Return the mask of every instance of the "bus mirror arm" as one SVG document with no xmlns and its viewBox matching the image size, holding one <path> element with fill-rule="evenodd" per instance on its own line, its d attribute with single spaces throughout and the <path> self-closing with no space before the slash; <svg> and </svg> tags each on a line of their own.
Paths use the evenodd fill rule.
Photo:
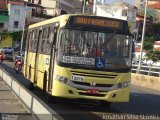
<svg viewBox="0 0 160 120">
<path fill-rule="evenodd" d="M 54 45 L 53 49 L 56 53 L 57 49 Z"/>
<path fill-rule="evenodd" d="M 57 52 L 57 48 L 54 48 L 54 51 Z"/>
</svg>

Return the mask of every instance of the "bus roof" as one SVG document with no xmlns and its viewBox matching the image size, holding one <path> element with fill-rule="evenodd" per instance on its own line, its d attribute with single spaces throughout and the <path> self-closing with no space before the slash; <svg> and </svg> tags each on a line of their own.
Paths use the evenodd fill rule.
<svg viewBox="0 0 160 120">
<path fill-rule="evenodd" d="M 89 30 L 93 30 L 111 32 L 111 33 L 116 31 L 116 33 L 123 34 L 131 34 L 129 30 L 128 23 L 127 21 L 113 18 L 110 18 L 98 16 L 86 14 L 64 14 L 66 15 L 57 16 L 59 17 L 54 17 L 54 18 L 43 21 L 29 26 L 29 30 L 30 29 L 38 27 L 49 24 L 54 23 L 61 23 L 58 25 L 60 25 L 59 27 L 71 28 L 78 29 Z"/>
<path fill-rule="evenodd" d="M 65 19 L 67 19 L 71 16 L 76 16 L 80 15 L 85 16 L 85 15 L 89 16 L 89 14 L 66 14 L 59 16 L 51 18 L 51 19 L 46 20 L 33 24 L 29 26 L 29 29 L 37 27 L 44 25 L 53 23 L 54 22 L 59 22 Z M 62 20 L 62 18 L 63 18 L 63 19 Z"/>
</svg>

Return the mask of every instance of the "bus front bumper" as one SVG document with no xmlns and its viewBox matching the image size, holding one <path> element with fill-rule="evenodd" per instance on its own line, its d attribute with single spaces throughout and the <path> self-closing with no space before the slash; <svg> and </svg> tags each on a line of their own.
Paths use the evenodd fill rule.
<svg viewBox="0 0 160 120">
<path fill-rule="evenodd" d="M 121 88 L 117 89 L 119 88 L 107 89 L 101 89 L 94 87 L 85 87 L 85 85 L 83 89 L 79 89 L 82 87 L 74 87 L 70 84 L 65 84 L 59 81 L 55 80 L 54 83 L 52 94 L 54 96 L 67 98 L 74 99 L 88 99 L 103 100 L 109 102 L 128 102 L 129 100 L 129 92 L 130 90 L 129 85 L 125 87 Z"/>
</svg>

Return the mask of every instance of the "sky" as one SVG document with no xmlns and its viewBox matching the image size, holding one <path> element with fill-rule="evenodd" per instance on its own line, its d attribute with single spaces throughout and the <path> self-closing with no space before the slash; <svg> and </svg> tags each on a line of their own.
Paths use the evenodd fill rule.
<svg viewBox="0 0 160 120">
<path fill-rule="evenodd" d="M 135 0 L 105 0 L 105 3 L 112 3 L 120 1 L 129 2 L 127 3 L 133 4 Z"/>
</svg>

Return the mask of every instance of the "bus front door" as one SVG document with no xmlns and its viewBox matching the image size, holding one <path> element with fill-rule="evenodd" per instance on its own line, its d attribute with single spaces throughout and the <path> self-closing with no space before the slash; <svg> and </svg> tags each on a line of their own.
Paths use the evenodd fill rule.
<svg viewBox="0 0 160 120">
<path fill-rule="evenodd" d="M 38 70 L 39 58 L 39 46 L 41 42 L 40 42 L 42 38 L 42 30 L 39 30 L 37 43 L 36 50 L 35 62 L 34 67 L 35 68 L 34 71 L 34 84 L 37 84 L 37 74 Z"/>
<path fill-rule="evenodd" d="M 53 39 L 52 44 L 52 45 L 50 53 L 51 57 L 50 58 L 49 73 L 48 79 L 49 77 L 48 81 L 48 85 L 47 89 L 48 87 L 48 92 L 51 92 L 53 85 L 53 79 L 54 69 L 55 55 L 56 49 L 56 45 L 57 31 L 56 33 L 57 29 L 58 28 L 54 28 L 53 30 L 52 28 L 51 37 L 52 41 Z"/>
</svg>

